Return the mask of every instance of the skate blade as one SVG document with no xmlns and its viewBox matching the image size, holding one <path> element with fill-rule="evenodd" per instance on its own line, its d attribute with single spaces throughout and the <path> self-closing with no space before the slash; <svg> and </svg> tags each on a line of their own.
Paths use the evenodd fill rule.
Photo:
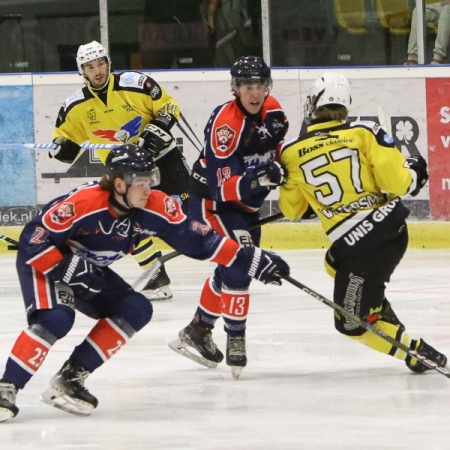
<svg viewBox="0 0 450 450">
<path fill-rule="evenodd" d="M 188 350 L 188 344 L 177 339 L 177 340 L 173 341 L 168 344 L 171 349 L 187 358 L 192 360 L 206 367 L 211 368 L 217 368 L 218 364 L 217 362 L 210 361 L 203 357 L 193 353 Z"/>
<path fill-rule="evenodd" d="M 69 413 L 79 416 L 89 416 L 94 408 L 91 404 L 82 401 L 63 394 L 59 391 L 51 387 L 45 391 L 41 394 L 40 399 L 43 402 L 49 405 L 62 410 Z"/>
<path fill-rule="evenodd" d="M 169 285 L 166 285 L 154 290 L 149 289 L 143 290 L 141 292 L 150 302 L 157 301 L 162 301 L 171 300 L 173 297 L 173 295 Z"/>
<path fill-rule="evenodd" d="M 244 367 L 234 366 L 230 366 L 233 378 L 237 379 L 235 380 L 239 379 L 239 377 L 243 368 Z"/>
<path fill-rule="evenodd" d="M 8 409 L 6 408 L 1 408 L 0 406 L 0 423 L 5 422 L 14 417 L 15 417 L 14 413 Z"/>
</svg>

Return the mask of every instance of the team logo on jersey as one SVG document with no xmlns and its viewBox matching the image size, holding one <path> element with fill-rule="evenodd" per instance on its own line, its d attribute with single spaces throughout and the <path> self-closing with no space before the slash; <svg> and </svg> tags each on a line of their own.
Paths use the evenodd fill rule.
<svg viewBox="0 0 450 450">
<path fill-rule="evenodd" d="M 165 210 L 167 214 L 172 216 L 174 217 L 176 216 L 178 212 L 177 207 L 177 201 L 174 199 L 170 197 L 166 197 L 164 200 L 165 204 Z"/>
<path fill-rule="evenodd" d="M 64 202 L 64 203 L 50 213 L 50 217 L 52 222 L 60 225 L 63 225 L 70 220 L 76 215 L 75 208 L 75 204 L 71 203 Z"/>
<path fill-rule="evenodd" d="M 257 128 L 258 135 L 261 135 L 261 139 L 265 139 L 268 137 L 272 137 L 269 131 L 266 127 L 264 123 L 259 127 L 260 126 L 256 126 L 256 130 Z"/>
<path fill-rule="evenodd" d="M 93 135 L 100 138 L 105 139 L 111 142 L 115 142 L 126 143 L 132 138 L 138 135 L 140 127 L 142 123 L 142 116 L 137 116 L 128 122 L 119 129 L 121 130 L 96 130 L 92 132 Z"/>
<path fill-rule="evenodd" d="M 87 115 L 89 120 L 91 123 L 96 121 L 97 120 L 96 115 L 95 109 L 93 108 L 89 108 L 86 112 Z"/>
<path fill-rule="evenodd" d="M 203 235 L 205 235 L 209 232 L 210 228 L 209 226 L 201 223 L 194 220 L 193 219 L 190 223 L 190 229 Z"/>
<path fill-rule="evenodd" d="M 230 149 L 233 143 L 236 136 L 236 132 L 231 128 L 227 125 L 223 125 L 218 127 L 215 131 L 216 139 L 216 148 L 220 151 L 224 152 Z"/>
</svg>

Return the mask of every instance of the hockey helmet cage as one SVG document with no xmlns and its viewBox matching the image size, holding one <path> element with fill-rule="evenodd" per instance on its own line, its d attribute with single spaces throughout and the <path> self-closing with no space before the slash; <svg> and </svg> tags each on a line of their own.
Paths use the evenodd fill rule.
<svg viewBox="0 0 450 450">
<path fill-rule="evenodd" d="M 240 83 L 266 83 L 268 88 L 272 85 L 271 70 L 262 57 L 258 56 L 242 56 L 235 62 L 230 71 L 232 78 L 232 88 L 236 90 Z"/>
<path fill-rule="evenodd" d="M 96 60 L 100 58 L 107 58 L 108 64 L 112 64 L 111 63 L 109 56 L 106 50 L 100 43 L 96 41 L 92 41 L 92 42 L 79 46 L 76 59 L 78 69 L 80 74 L 83 74 L 83 64 Z"/>
<path fill-rule="evenodd" d="M 305 115 L 311 117 L 315 108 L 327 105 L 340 105 L 348 108 L 351 103 L 351 98 L 349 82 L 346 77 L 340 74 L 332 72 L 325 72 L 323 75 L 315 80 L 314 84 L 310 90 L 305 105 Z"/>
<path fill-rule="evenodd" d="M 151 181 L 150 186 L 157 186 L 160 182 L 160 173 L 158 167 L 155 165 L 153 157 L 149 151 L 134 144 L 125 144 L 118 147 L 113 148 L 108 155 L 105 164 L 108 170 L 108 175 L 112 176 L 117 175 L 123 176 L 124 181 L 127 185 L 131 185 L 134 178 L 139 177 L 150 177 Z"/>
</svg>

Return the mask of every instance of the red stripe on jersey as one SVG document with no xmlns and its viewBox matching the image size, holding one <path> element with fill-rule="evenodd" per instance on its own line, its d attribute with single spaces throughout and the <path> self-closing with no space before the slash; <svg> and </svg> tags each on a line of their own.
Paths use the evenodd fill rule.
<svg viewBox="0 0 450 450">
<path fill-rule="evenodd" d="M 203 199 L 202 203 L 203 215 L 204 220 L 221 236 L 227 236 L 227 232 L 225 228 L 220 220 L 219 216 L 218 216 L 211 212 L 215 210 L 215 201 L 208 199 Z"/>
<path fill-rule="evenodd" d="M 229 179 L 222 185 L 221 190 L 221 196 L 223 201 L 235 201 L 240 200 L 239 187 L 239 183 L 242 177 L 239 175 L 235 175 Z"/>
<path fill-rule="evenodd" d="M 87 340 L 99 354 L 103 361 L 109 359 L 124 345 L 125 345 L 128 339 L 124 332 L 113 322 L 109 319 L 100 319 L 88 335 Z"/>
<path fill-rule="evenodd" d="M 27 329 L 21 333 L 15 343 L 11 352 L 12 357 L 17 364 L 18 364 L 29 373 L 34 374 L 41 365 L 50 350 L 51 346 L 48 342 L 37 336 Z"/>
<path fill-rule="evenodd" d="M 200 299 L 200 306 L 208 313 L 213 314 L 219 316 L 221 312 L 221 297 L 219 293 L 215 292 L 211 285 L 212 281 L 212 276 L 206 280 L 203 288 Z"/>
<path fill-rule="evenodd" d="M 52 308 L 51 300 L 49 296 L 48 283 L 47 277 L 41 273 L 33 269 L 33 283 L 34 285 L 36 304 L 37 309 L 47 309 Z"/>
<path fill-rule="evenodd" d="M 240 247 L 237 242 L 229 238 L 224 238 L 212 258 L 210 259 L 212 262 L 227 266 L 235 259 Z"/>
<path fill-rule="evenodd" d="M 47 273 L 56 266 L 59 262 L 63 260 L 62 254 L 60 250 L 54 246 L 51 246 L 44 251 L 35 256 L 27 261 L 27 264 L 31 265 L 36 271 L 43 273 Z"/>
</svg>

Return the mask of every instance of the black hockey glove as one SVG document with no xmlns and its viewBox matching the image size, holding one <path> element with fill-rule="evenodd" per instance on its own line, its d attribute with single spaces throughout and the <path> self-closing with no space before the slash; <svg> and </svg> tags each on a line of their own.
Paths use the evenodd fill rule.
<svg viewBox="0 0 450 450">
<path fill-rule="evenodd" d="M 78 144 L 72 141 L 61 136 L 54 139 L 53 142 L 54 144 L 58 145 L 58 147 L 49 151 L 49 157 L 54 158 L 62 162 L 72 164 L 76 158 L 81 148 Z"/>
<path fill-rule="evenodd" d="M 102 269 L 98 267 L 78 256 L 73 254 L 67 254 L 64 258 L 50 273 L 54 281 L 66 284 L 72 289 L 75 295 L 84 300 L 89 300 L 99 293 L 106 285 L 106 283 Z"/>
<path fill-rule="evenodd" d="M 156 156 L 162 151 L 169 147 L 173 140 L 173 138 L 170 132 L 166 131 L 158 125 L 152 120 L 144 129 L 140 136 L 138 141 L 138 145 L 150 151 Z"/>
<path fill-rule="evenodd" d="M 280 256 L 275 253 L 263 250 L 257 247 L 241 247 L 238 253 L 237 257 L 232 266 L 240 269 L 244 271 L 250 276 L 266 284 L 282 285 L 280 275 L 289 275 L 290 270 L 289 266 Z"/>
<path fill-rule="evenodd" d="M 413 196 L 416 196 L 425 185 L 427 183 L 429 176 L 427 169 L 427 163 L 425 159 L 421 156 L 412 156 L 405 159 L 409 168 L 413 170 L 416 174 L 416 180 L 414 180 L 410 188 L 408 193 Z"/>
<path fill-rule="evenodd" d="M 277 162 L 266 162 L 261 164 L 254 168 L 248 170 L 243 179 L 244 182 L 249 184 L 250 190 L 257 191 L 273 189 L 277 186 L 284 184 L 286 181 L 287 173 L 286 169 Z"/>
</svg>

